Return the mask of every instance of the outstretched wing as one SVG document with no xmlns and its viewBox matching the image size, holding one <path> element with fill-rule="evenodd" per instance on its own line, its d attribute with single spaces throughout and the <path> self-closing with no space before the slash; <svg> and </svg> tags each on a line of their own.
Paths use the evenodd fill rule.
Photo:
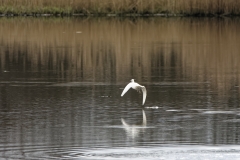
<svg viewBox="0 0 240 160">
<path fill-rule="evenodd" d="M 121 95 L 122 97 L 131 87 L 131 83 L 129 83 L 124 89 Z"/>
<path fill-rule="evenodd" d="M 141 88 L 143 95 L 143 101 L 142 105 L 144 105 L 146 99 L 147 93 L 146 89 L 143 85 Z"/>
</svg>

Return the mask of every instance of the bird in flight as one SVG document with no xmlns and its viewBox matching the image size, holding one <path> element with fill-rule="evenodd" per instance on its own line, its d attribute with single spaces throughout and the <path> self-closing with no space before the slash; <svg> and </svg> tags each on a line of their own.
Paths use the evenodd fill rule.
<svg viewBox="0 0 240 160">
<path fill-rule="evenodd" d="M 131 81 L 124 89 L 121 95 L 122 96 L 131 88 L 132 88 L 136 90 L 137 90 L 137 92 L 141 93 L 141 90 L 143 94 L 143 98 L 142 105 L 144 105 L 146 98 L 147 92 L 145 86 L 142 86 L 135 82 L 134 83 L 134 79 L 131 79 Z"/>
</svg>

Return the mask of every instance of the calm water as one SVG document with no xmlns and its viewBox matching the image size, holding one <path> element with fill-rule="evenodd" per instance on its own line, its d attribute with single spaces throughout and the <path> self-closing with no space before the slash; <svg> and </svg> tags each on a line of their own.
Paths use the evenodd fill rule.
<svg viewBox="0 0 240 160">
<path fill-rule="evenodd" d="M 0 159 L 145 159 L 239 159 L 240 155 L 240 87 L 240 19 L 190 18 L 156 18 L 140 19 L 92 18 L 0 18 L 0 25 Z M 147 88 L 148 93 L 145 105 L 141 106 L 143 96 L 132 89 L 123 96 L 120 96 L 123 89 L 132 78 Z M 147 125 L 143 125 L 143 115 L 147 116 Z"/>
</svg>

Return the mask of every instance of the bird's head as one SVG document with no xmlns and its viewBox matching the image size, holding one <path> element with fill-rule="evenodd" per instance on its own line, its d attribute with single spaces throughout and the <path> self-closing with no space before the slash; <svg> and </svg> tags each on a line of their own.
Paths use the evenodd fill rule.
<svg viewBox="0 0 240 160">
<path fill-rule="evenodd" d="M 134 82 L 134 79 L 131 79 L 131 82 Z"/>
</svg>

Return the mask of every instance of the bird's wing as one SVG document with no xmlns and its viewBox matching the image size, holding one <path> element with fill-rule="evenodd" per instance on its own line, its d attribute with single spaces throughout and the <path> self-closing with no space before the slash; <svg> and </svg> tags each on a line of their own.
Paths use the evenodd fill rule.
<svg viewBox="0 0 240 160">
<path fill-rule="evenodd" d="M 144 105 L 146 99 L 147 93 L 146 89 L 143 85 L 141 88 L 142 89 L 143 97 L 143 101 L 142 105 Z"/>
<path fill-rule="evenodd" d="M 130 82 L 124 89 L 121 95 L 122 97 L 132 86 L 132 84 Z"/>
</svg>

